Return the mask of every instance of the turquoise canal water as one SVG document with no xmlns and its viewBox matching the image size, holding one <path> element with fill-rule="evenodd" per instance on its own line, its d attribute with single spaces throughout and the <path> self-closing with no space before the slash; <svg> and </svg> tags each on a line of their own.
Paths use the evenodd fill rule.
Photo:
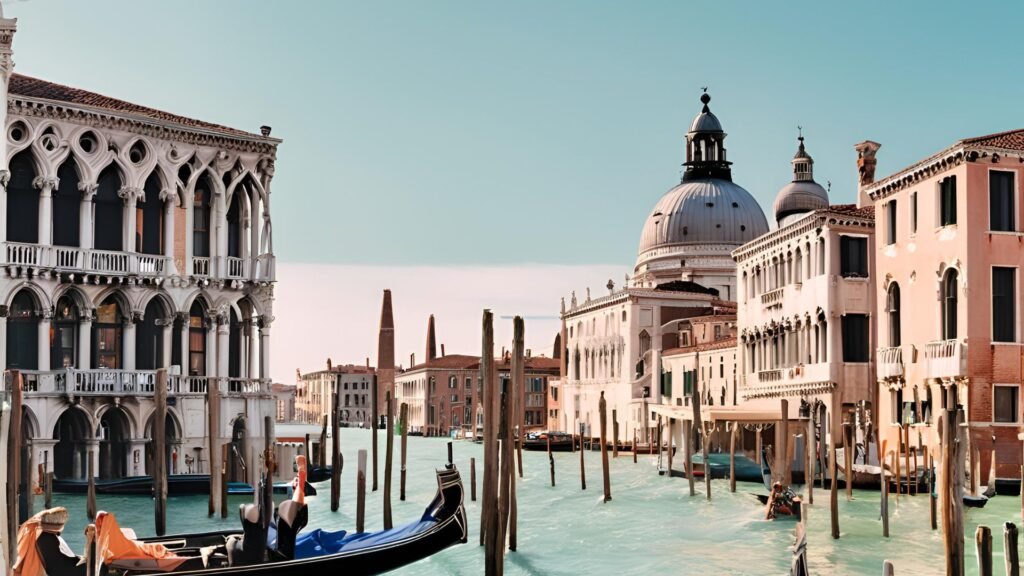
<svg viewBox="0 0 1024 576">
<path fill-rule="evenodd" d="M 729 494 L 727 480 L 712 481 L 713 500 L 706 501 L 702 482 L 697 484 L 698 496 L 690 498 L 686 479 L 659 477 L 654 456 L 640 456 L 636 465 L 629 454 L 611 460 L 612 502 L 601 503 L 600 453 L 586 452 L 587 491 L 580 491 L 578 454 L 555 453 L 557 486 L 551 488 L 546 453 L 524 452 L 524 479 L 519 482 L 519 551 L 507 554 L 506 575 L 757 574 L 788 574 L 795 524 L 763 521 L 763 510 L 752 494 L 762 489 L 756 484 L 739 483 L 735 494 Z M 841 540 L 831 539 L 827 491 L 815 490 L 815 505 L 809 507 L 809 561 L 813 574 L 880 574 L 883 559 L 892 559 L 900 576 L 943 573 L 941 534 L 929 530 L 927 497 L 891 497 L 890 539 L 880 537 L 879 493 L 857 491 L 851 502 L 840 492 Z M 469 502 L 469 458 L 477 458 L 478 480 L 482 479 L 482 446 L 467 442 L 454 443 L 455 462 L 463 474 L 470 528 L 469 542 L 394 572 L 405 575 L 482 575 L 483 548 L 479 546 L 479 502 Z M 434 470 L 446 461 L 446 443 L 443 439 L 409 438 L 407 501 L 398 501 L 398 441 L 396 447 L 393 486 L 393 516 L 396 525 L 417 520 L 436 490 Z M 311 528 L 353 529 L 355 521 L 356 450 L 370 448 L 370 431 L 342 430 L 341 445 L 345 460 L 340 511 L 329 511 L 329 482 L 316 485 L 321 495 L 309 499 Z M 979 523 L 993 528 L 996 571 L 1001 574 L 1003 521 L 1020 521 L 1020 501 L 1014 497 L 996 497 L 983 510 L 967 509 L 965 522 L 968 574 L 977 574 L 972 534 Z M 248 498 L 231 497 L 229 520 L 208 519 L 206 496 L 169 498 L 168 524 L 171 534 L 237 526 L 237 505 Z M 153 534 L 152 500 L 145 497 L 99 496 L 99 508 L 114 512 L 123 526 L 131 526 L 141 535 Z M 86 515 L 83 496 L 54 494 L 55 504 L 67 507 L 72 515 L 64 534 L 74 549 L 81 550 Z M 380 465 L 380 490 L 367 494 L 367 530 L 382 529 L 383 465 Z M 383 462 L 384 434 L 379 443 Z"/>
</svg>

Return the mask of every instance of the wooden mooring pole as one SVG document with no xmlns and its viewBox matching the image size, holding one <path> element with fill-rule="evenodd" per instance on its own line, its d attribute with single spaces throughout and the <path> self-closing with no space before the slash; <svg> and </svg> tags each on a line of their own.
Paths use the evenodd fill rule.
<svg viewBox="0 0 1024 576">
<path fill-rule="evenodd" d="M 372 420 L 372 424 L 370 428 L 371 436 L 371 452 L 372 482 L 371 491 L 378 491 L 378 437 L 380 414 L 380 410 L 378 396 L 378 379 L 376 373 L 372 379 L 371 404 Z"/>
<path fill-rule="evenodd" d="M 97 510 L 95 484 L 94 458 L 92 450 L 90 449 L 86 451 L 87 459 L 87 493 L 86 512 L 88 520 L 91 522 L 96 518 Z"/>
<path fill-rule="evenodd" d="M 617 458 L 619 450 L 619 427 L 617 417 L 617 410 L 613 408 L 612 413 L 612 448 L 613 458 Z"/>
<path fill-rule="evenodd" d="M 734 422 L 729 426 L 730 430 L 730 450 L 729 454 L 730 474 L 730 492 L 735 493 L 736 487 L 735 449 L 738 430 L 738 422 Z"/>
<path fill-rule="evenodd" d="M 580 435 L 581 439 L 581 444 L 579 453 L 580 457 L 580 472 L 581 490 L 586 490 L 586 480 L 585 471 L 584 454 L 585 450 L 583 449 L 582 440 L 583 435 L 582 432 L 583 428 L 581 423 Z"/>
<path fill-rule="evenodd" d="M 526 435 L 523 433 L 525 421 L 523 417 L 525 399 L 524 395 L 525 387 L 525 324 L 522 317 L 516 316 L 513 320 L 513 335 L 512 358 L 509 403 L 512 409 L 509 414 L 507 436 L 511 448 L 515 449 L 516 464 L 517 468 L 509 471 L 507 479 L 509 486 L 509 525 L 508 529 L 509 537 L 508 546 L 511 551 L 517 551 L 517 521 L 518 517 L 516 477 L 516 470 L 522 478 L 522 445 Z"/>
<path fill-rule="evenodd" d="M 883 565 L 883 576 L 895 576 L 894 565 L 892 561 L 888 560 L 884 560 Z"/>
<path fill-rule="evenodd" d="M 831 534 L 834 539 L 840 539 L 840 534 L 838 504 L 837 459 L 836 439 L 833 436 L 829 458 L 829 470 L 831 478 L 830 489 Z"/>
<path fill-rule="evenodd" d="M 317 454 L 318 458 L 318 466 L 322 469 L 326 468 L 327 464 L 326 452 L 327 446 L 327 436 L 328 432 L 329 418 L 327 414 L 324 414 L 322 418 L 322 427 Z"/>
<path fill-rule="evenodd" d="M 711 482 L 711 468 L 709 464 L 709 450 L 711 439 L 712 426 L 709 422 L 707 426 L 702 425 L 702 457 L 704 464 L 704 479 L 706 499 L 710 501 L 712 497 Z"/>
<path fill-rule="evenodd" d="M 221 484 L 226 484 L 222 474 L 223 451 L 219 436 L 220 426 L 220 405 L 219 382 L 218 378 L 208 378 L 206 386 L 207 417 L 208 462 L 210 482 L 208 504 L 208 516 L 213 516 L 223 509 L 222 495 L 224 491 Z"/>
<path fill-rule="evenodd" d="M 888 456 L 885 450 L 887 446 L 887 441 L 883 441 L 881 450 L 879 451 L 881 475 L 882 476 L 881 485 L 881 515 L 883 530 L 883 536 L 889 538 L 889 517 L 888 500 L 889 484 L 885 477 L 885 466 Z"/>
<path fill-rule="evenodd" d="M 634 432 L 632 449 L 633 463 L 637 463 L 637 454 L 638 448 L 637 444 L 638 444 L 637 440 L 638 440 L 636 433 Z"/>
<path fill-rule="evenodd" d="M 927 494 L 929 502 L 929 514 L 930 526 L 932 530 L 937 530 L 937 498 L 935 494 L 935 466 L 934 462 L 935 458 L 933 451 L 930 449 L 925 449 L 926 463 Z"/>
<path fill-rule="evenodd" d="M 853 477 L 854 479 L 853 464 L 854 460 L 853 455 L 854 446 L 853 437 L 854 430 L 851 423 L 844 423 L 842 428 L 844 452 L 844 482 L 847 502 L 853 499 Z"/>
<path fill-rule="evenodd" d="M 364 448 L 357 452 L 357 476 L 356 480 L 357 484 L 356 489 L 357 494 L 356 507 L 356 533 L 363 533 L 365 528 L 365 507 L 366 485 L 367 452 Z"/>
<path fill-rule="evenodd" d="M 979 576 L 993 576 L 992 545 L 992 535 L 991 530 L 988 526 L 979 525 L 976 530 L 975 537 Z"/>
<path fill-rule="evenodd" d="M 476 501 L 477 497 L 476 484 L 476 459 L 471 457 L 470 462 L 470 475 L 471 497 L 471 501 Z"/>
<path fill-rule="evenodd" d="M 393 425 L 393 413 L 391 391 L 387 391 L 385 396 L 386 422 L 386 439 L 384 481 L 383 523 L 385 531 L 393 528 L 392 519 L 391 496 L 392 463 L 393 459 L 393 438 L 394 434 Z"/>
<path fill-rule="evenodd" d="M 667 467 L 666 476 L 671 479 L 673 464 L 673 439 L 675 418 L 668 418 L 668 431 L 667 454 Z"/>
<path fill-rule="evenodd" d="M 790 445 L 789 419 L 788 400 L 784 398 L 780 400 L 781 423 L 778 436 L 780 445 L 776 447 L 776 460 L 775 464 L 776 476 L 776 480 L 782 482 L 783 486 L 788 488 L 792 482 L 792 476 L 790 472 L 789 443 Z"/>
<path fill-rule="evenodd" d="M 551 486 L 554 487 L 556 483 L 555 478 L 555 465 L 553 456 L 551 448 L 551 439 L 549 434 L 547 437 L 547 453 L 549 461 L 550 475 Z"/>
<path fill-rule="evenodd" d="M 400 419 L 399 423 L 401 436 L 400 447 L 400 501 L 406 501 L 407 456 L 407 444 L 408 422 L 408 404 L 404 402 L 400 406 Z"/>
<path fill-rule="evenodd" d="M 157 370 L 154 392 L 154 400 L 155 410 L 153 418 L 152 433 L 153 451 L 152 464 L 153 468 L 152 472 L 154 499 L 155 525 L 155 532 L 157 536 L 164 536 L 166 532 L 167 479 L 166 428 L 168 371 L 164 368 Z"/>
<path fill-rule="evenodd" d="M 1006 576 L 1020 576 L 1019 561 L 1018 538 L 1018 530 L 1016 525 L 1012 522 L 1004 522 L 1004 552 L 1005 572 Z"/>
<path fill-rule="evenodd" d="M 816 463 L 815 452 L 816 442 L 813 411 L 809 415 L 806 427 L 805 448 L 805 482 L 807 489 L 808 504 L 813 506 L 814 500 L 814 488 L 816 472 Z"/>
<path fill-rule="evenodd" d="M 5 491 L 7 516 L 6 521 L 7 534 L 4 535 L 7 545 L 7 559 L 12 562 L 17 556 L 17 534 L 19 526 L 20 515 L 18 511 L 19 503 L 19 490 L 21 482 L 21 453 L 23 410 L 22 387 L 22 374 L 17 370 L 10 370 L 10 403 L 9 420 L 7 424 L 7 447 L 8 453 L 6 487 Z"/>
<path fill-rule="evenodd" d="M 331 495 L 330 508 L 332 512 L 336 512 L 339 508 L 340 504 L 340 481 L 342 469 L 342 458 L 340 448 L 340 429 L 338 419 L 340 413 L 339 398 L 339 394 L 336 390 L 332 396 L 331 435 L 331 444 L 332 448 L 331 453 Z"/>
<path fill-rule="evenodd" d="M 220 474 L 219 491 L 220 489 L 219 499 L 220 515 L 222 519 L 227 518 L 227 467 L 230 443 L 222 443 L 220 451 Z"/>
<path fill-rule="evenodd" d="M 599 405 L 601 454 L 603 479 L 604 498 L 604 502 L 608 502 L 612 499 L 611 492 L 609 466 L 606 436 L 606 402 L 603 389 L 600 394 Z M 670 433 L 670 440 L 668 445 L 670 464 L 671 462 L 671 456 L 672 446 Z M 669 466 L 669 474 L 671 474 L 671 463 Z M 670 420 L 670 432 L 671 430 L 671 418 Z"/>
<path fill-rule="evenodd" d="M 497 495 L 498 474 L 497 425 L 499 395 L 496 389 L 496 374 L 494 366 L 493 315 L 490 310 L 484 310 L 482 317 L 482 348 L 480 369 L 483 389 L 482 393 L 484 406 L 484 455 L 483 500 L 481 507 L 481 519 L 480 542 L 485 548 L 485 576 L 495 576 L 500 570 L 498 557 L 499 551 L 498 530 Z"/>
</svg>

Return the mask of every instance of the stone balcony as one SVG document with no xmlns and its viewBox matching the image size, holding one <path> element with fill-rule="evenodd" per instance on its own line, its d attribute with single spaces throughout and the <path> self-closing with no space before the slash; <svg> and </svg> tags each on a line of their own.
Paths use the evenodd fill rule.
<svg viewBox="0 0 1024 576">
<path fill-rule="evenodd" d="M 764 307 L 769 308 L 777 306 L 781 307 L 785 291 L 785 286 L 766 292 L 761 295 L 761 302 Z"/>
<path fill-rule="evenodd" d="M 903 352 L 902 347 L 898 346 L 892 347 L 882 347 L 877 350 L 877 379 L 882 380 L 901 378 L 904 376 L 904 369 Z"/>
<path fill-rule="evenodd" d="M 924 365 L 926 378 L 956 378 L 966 376 L 967 372 L 967 360 L 966 345 L 955 339 L 934 341 L 927 343 L 924 348 Z"/>
<path fill-rule="evenodd" d="M 128 370 L 100 369 L 82 370 L 69 368 L 62 370 L 40 371 L 22 370 L 23 383 L 22 388 L 27 396 L 39 395 L 96 396 L 153 396 L 156 383 L 157 370 Z M 221 396 L 234 397 L 267 396 L 271 393 L 270 381 L 266 379 L 234 378 L 223 378 L 199 376 L 168 375 L 168 395 L 173 396 L 205 396 L 210 382 L 215 382 Z"/>
<path fill-rule="evenodd" d="M 829 390 L 833 388 L 838 375 L 833 371 L 837 370 L 837 365 L 825 362 L 813 364 L 801 364 L 781 368 L 765 370 L 747 374 L 745 383 L 741 392 L 746 398 L 785 397 L 791 395 L 811 394 Z"/>
<path fill-rule="evenodd" d="M 75 247 L 3 242 L 2 256 L 7 267 L 21 267 L 33 269 L 50 269 L 60 272 L 117 276 L 163 277 L 179 274 L 172 257 L 121 251 L 108 251 Z M 273 254 L 263 254 L 253 258 L 226 257 L 222 258 L 191 257 L 191 275 L 197 277 L 260 281 L 275 281 L 275 260 Z M 219 259 L 222 265 L 217 266 Z"/>
</svg>

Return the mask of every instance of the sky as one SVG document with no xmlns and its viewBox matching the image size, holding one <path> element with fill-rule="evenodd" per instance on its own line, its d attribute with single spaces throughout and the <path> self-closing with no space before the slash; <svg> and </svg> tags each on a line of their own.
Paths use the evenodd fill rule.
<svg viewBox="0 0 1024 576">
<path fill-rule="evenodd" d="M 463 282 L 484 291 L 466 305 L 524 294 L 520 313 L 557 314 L 557 295 L 620 278 L 633 267 L 641 225 L 660 196 L 679 181 L 685 131 L 700 108 L 701 87 L 708 86 L 713 110 L 723 123 L 735 181 L 751 192 L 769 213 L 775 192 L 790 179 L 797 125 L 803 126 L 819 183 L 831 182 L 833 203 L 853 202 L 856 181 L 854 144 L 867 138 L 881 143 L 877 173 L 884 176 L 966 137 L 1024 127 L 1024 86 L 1017 29 L 1024 18 L 1024 3 L 908 2 L 717 2 L 580 0 L 500 2 L 470 0 L 330 2 L 238 0 L 25 0 L 4 3 L 5 14 L 20 18 L 13 48 L 17 71 L 204 120 L 255 131 L 266 123 L 280 139 L 272 205 L 279 278 L 278 307 L 307 318 L 318 311 L 306 288 L 317 281 L 290 271 L 366 272 L 359 277 L 339 276 L 347 288 L 331 295 L 358 310 L 379 310 L 379 292 L 402 281 L 428 305 L 405 308 L 410 327 L 399 326 L 399 356 L 421 349 L 422 327 L 429 312 L 459 302 L 440 272 L 437 286 L 418 285 L 406 276 L 425 269 L 475 274 Z M 488 282 L 495 270 L 519 271 L 530 282 Z M 375 343 L 376 320 L 355 324 L 342 322 Z M 576 270 L 577 279 L 548 283 L 550 270 Z M 340 348 L 335 355 L 362 358 L 366 346 Z M 275 355 L 275 379 L 295 369 Z M 471 326 L 452 325 L 460 334 L 478 330 L 479 308 Z M 274 341 L 300 335 L 277 330 Z"/>
</svg>

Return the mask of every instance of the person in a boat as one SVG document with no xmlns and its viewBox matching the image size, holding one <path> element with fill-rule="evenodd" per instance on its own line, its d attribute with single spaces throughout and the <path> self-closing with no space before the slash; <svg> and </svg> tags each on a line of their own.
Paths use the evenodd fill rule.
<svg viewBox="0 0 1024 576">
<path fill-rule="evenodd" d="M 74 554 L 61 535 L 68 517 L 67 509 L 60 507 L 55 507 L 40 512 L 31 517 L 20 527 L 17 537 L 18 560 L 13 567 L 14 576 L 84 576 L 87 569 L 81 557 Z"/>
<path fill-rule="evenodd" d="M 768 500 L 766 517 L 770 520 L 775 518 L 779 515 L 793 515 L 793 496 L 792 492 L 782 486 L 781 482 L 774 482 L 771 495 Z"/>
</svg>

